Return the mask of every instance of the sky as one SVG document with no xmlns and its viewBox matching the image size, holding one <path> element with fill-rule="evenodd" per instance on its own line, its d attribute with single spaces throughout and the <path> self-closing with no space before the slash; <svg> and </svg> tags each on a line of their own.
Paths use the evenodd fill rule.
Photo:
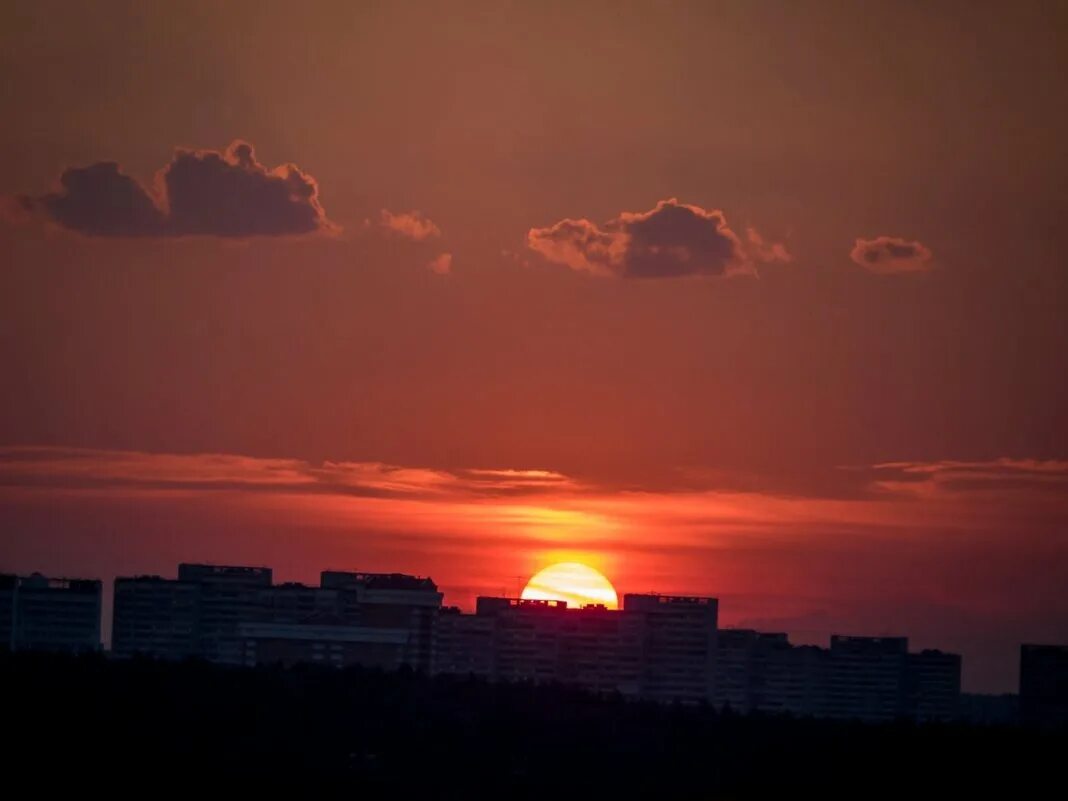
<svg viewBox="0 0 1068 801">
<path fill-rule="evenodd" d="M 580 561 L 602 570 L 619 590 L 717 595 L 722 624 L 787 631 L 796 642 L 825 642 L 830 634 L 897 634 L 964 655 L 965 690 L 1014 691 L 1020 642 L 1068 642 L 1068 267 L 1060 240 L 1068 204 L 1068 16 L 1062 3 L 870 2 L 459 3 L 67 3 L 0 3 L 0 570 L 73 575 L 174 574 L 179 560 L 272 565 L 279 579 L 314 581 L 322 568 L 401 571 L 433 576 L 451 603 L 470 609 L 477 594 L 516 594 L 531 574 L 555 561 Z"/>
</svg>

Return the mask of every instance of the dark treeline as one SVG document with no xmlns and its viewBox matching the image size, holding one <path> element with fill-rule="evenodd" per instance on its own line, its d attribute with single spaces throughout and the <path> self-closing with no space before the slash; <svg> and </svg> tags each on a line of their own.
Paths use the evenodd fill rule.
<svg viewBox="0 0 1068 801">
<path fill-rule="evenodd" d="M 8 785 L 18 778 L 151 795 L 181 785 L 206 789 L 211 781 L 240 782 L 243 787 L 346 793 L 348 797 L 475 799 L 734 799 L 794 797 L 925 798 L 942 791 L 953 797 L 1025 796 L 1030 789 L 1059 781 L 1068 738 L 1064 732 L 940 725 L 871 725 L 740 716 L 694 707 L 667 707 L 599 697 L 566 688 L 492 684 L 458 678 L 361 670 L 226 668 L 193 662 L 183 664 L 5 653 L 0 656 Z"/>
</svg>

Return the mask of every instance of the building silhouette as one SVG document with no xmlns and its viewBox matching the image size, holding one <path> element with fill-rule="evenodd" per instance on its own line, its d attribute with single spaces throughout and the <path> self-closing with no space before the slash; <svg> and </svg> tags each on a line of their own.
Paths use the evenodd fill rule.
<svg viewBox="0 0 1068 801">
<path fill-rule="evenodd" d="M 436 621 L 433 648 L 433 668 L 436 673 L 463 675 L 489 680 L 494 679 L 496 664 L 496 633 L 497 621 L 493 615 L 481 614 L 463 614 L 458 607 L 445 607 L 440 610 Z"/>
<path fill-rule="evenodd" d="M 908 655 L 906 667 L 906 715 L 921 721 L 948 720 L 958 717 L 961 713 L 960 705 L 962 661 L 960 655 L 934 650 L 924 650 Z"/>
<path fill-rule="evenodd" d="M 744 629 L 726 629 L 719 631 L 716 678 L 716 702 L 738 712 L 785 713 L 803 716 L 826 715 L 829 655 L 827 650 L 813 646 L 793 646 L 784 633 L 767 633 Z"/>
<path fill-rule="evenodd" d="M 35 573 L 29 576 L 0 575 L 0 638 L 12 651 L 24 650 L 78 653 L 99 650 L 101 646 L 101 608 L 102 586 L 100 580 L 51 578 Z"/>
<path fill-rule="evenodd" d="M 717 624 L 716 599 L 651 595 L 625 595 L 622 610 L 610 610 L 601 604 L 569 609 L 566 602 L 495 597 L 477 598 L 475 615 L 465 615 L 450 607 L 438 615 L 434 670 L 439 673 L 465 673 L 499 681 L 557 682 L 581 687 L 597 692 L 617 692 L 623 695 L 663 701 L 712 702 Z"/>
<path fill-rule="evenodd" d="M 906 637 L 832 636 L 829 647 L 792 645 L 786 634 L 719 628 L 717 598 L 628 593 L 617 611 L 597 604 L 571 609 L 564 602 L 495 597 L 478 597 L 473 615 L 442 607 L 443 596 L 431 579 L 397 573 L 322 571 L 319 584 L 275 583 L 268 567 L 180 564 L 175 579 L 152 576 L 118 577 L 114 585 L 112 652 L 116 657 L 146 656 L 166 660 L 197 658 L 224 665 L 313 664 L 336 667 L 363 666 L 469 676 L 500 682 L 555 683 L 652 701 L 705 704 L 745 713 L 784 714 L 883 722 L 906 718 L 923 721 L 955 719 L 961 711 L 961 656 L 937 651 L 909 652 Z M 0 641 L 12 649 L 82 651 L 100 648 L 100 581 L 48 579 L 36 574 L 28 577 L 0 576 Z M 1026 721 L 1064 721 L 1066 648 L 1025 645 L 1021 652 L 1021 705 Z"/>
<path fill-rule="evenodd" d="M 1068 646 L 1023 644 L 1020 653 L 1019 700 L 1021 721 L 1028 724 L 1046 727 L 1068 726 Z"/>
<path fill-rule="evenodd" d="M 826 714 L 831 717 L 846 718 L 852 717 L 873 722 L 894 720 L 904 715 L 905 671 L 907 660 L 907 639 L 899 637 L 868 637 L 835 635 L 831 637 Z"/>
<path fill-rule="evenodd" d="M 116 578 L 114 585 L 112 641 L 112 653 L 121 656 L 131 656 L 139 653 L 150 654 L 161 659 L 184 659 L 200 654 L 199 626 L 201 593 L 199 584 L 190 581 L 170 580 L 155 576 Z"/>
<path fill-rule="evenodd" d="M 663 702 L 706 703 L 740 712 L 845 718 L 879 723 L 898 719 L 949 720 L 956 717 L 960 690 L 960 656 L 936 651 L 909 653 L 907 638 L 833 637 L 830 648 L 792 645 L 785 634 L 717 628 L 717 599 L 654 595 L 625 595 L 622 610 L 610 610 L 597 605 L 569 609 L 565 602 L 493 597 L 479 597 L 473 616 L 449 607 L 438 615 L 434 668 L 439 673 L 467 674 L 492 680 L 571 684 L 596 692 L 609 692 Z"/>
<path fill-rule="evenodd" d="M 560 682 L 599 692 L 617 691 L 630 696 L 639 695 L 641 688 L 641 632 L 636 617 L 622 615 L 601 605 L 591 605 L 578 609 L 568 608 L 565 601 L 526 600 L 511 598 L 479 597 L 474 615 L 462 615 L 455 609 L 444 610 L 438 617 L 438 633 L 435 652 L 435 673 L 463 673 L 465 663 L 473 667 L 472 674 L 498 681 Z"/>
<path fill-rule="evenodd" d="M 196 630 L 196 646 L 198 654 L 213 662 L 236 665 L 244 663 L 244 648 L 238 630 L 242 624 L 255 619 L 264 601 L 264 592 L 272 587 L 272 570 L 264 567 L 222 566 L 195 564 L 180 564 L 178 571 L 178 581 L 197 585 L 199 592 L 198 615 Z"/>
<path fill-rule="evenodd" d="M 431 668 L 434 623 L 442 598 L 432 580 L 399 574 L 323 572 L 319 587 L 293 583 L 273 584 L 270 568 L 181 564 L 176 579 L 153 577 L 116 578 L 113 614 L 113 652 L 120 656 L 142 655 L 165 659 L 178 659 L 195 656 L 215 663 L 236 665 L 322 663 L 343 667 L 358 664 L 394 669 L 405 665 L 428 672 Z"/>
<path fill-rule="evenodd" d="M 718 615 L 718 600 L 714 598 L 647 594 L 629 594 L 624 596 L 622 615 L 634 619 L 639 638 L 640 696 L 654 700 L 695 702 L 715 700 L 714 690 Z"/>
<path fill-rule="evenodd" d="M 399 574 L 361 573 L 324 571 L 319 588 L 296 584 L 279 585 L 264 593 L 256 617 L 239 625 L 239 636 L 244 645 L 244 664 L 317 662 L 338 666 L 363 665 L 394 669 L 404 666 L 429 673 L 432 666 L 434 624 L 443 597 L 431 579 Z"/>
</svg>

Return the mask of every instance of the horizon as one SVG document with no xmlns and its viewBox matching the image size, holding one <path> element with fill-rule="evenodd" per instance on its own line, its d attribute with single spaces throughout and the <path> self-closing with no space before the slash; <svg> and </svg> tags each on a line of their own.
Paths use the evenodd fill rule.
<svg viewBox="0 0 1068 801">
<path fill-rule="evenodd" d="M 1060 234 L 1068 207 L 1067 3 L 863 3 L 503 3 L 184 2 L 174 5 L 14 1 L 0 7 L 0 115 L 11 122 L 0 130 L 0 571 L 113 578 L 133 571 L 167 576 L 180 561 L 270 565 L 283 579 L 308 582 L 326 564 L 431 575 L 455 603 L 470 610 L 477 595 L 518 594 L 539 569 L 575 561 L 601 572 L 617 588 L 719 597 L 722 623 L 822 642 L 833 633 L 892 633 L 963 656 L 965 691 L 1012 692 L 1017 685 L 1019 642 L 1068 643 L 1068 277 Z"/>
</svg>

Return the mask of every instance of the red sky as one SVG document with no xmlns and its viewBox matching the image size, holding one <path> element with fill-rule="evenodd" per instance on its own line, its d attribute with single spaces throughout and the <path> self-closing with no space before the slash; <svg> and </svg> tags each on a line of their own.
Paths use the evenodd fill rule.
<svg viewBox="0 0 1068 801">
<path fill-rule="evenodd" d="M 155 4 L 20 2 L 0 11 L 0 196 L 0 569 L 88 575 L 173 571 L 179 559 L 272 564 L 281 578 L 313 579 L 326 566 L 430 573 L 455 603 L 506 590 L 554 558 L 579 558 L 604 570 L 622 592 L 649 589 L 719 595 L 724 622 L 780 629 L 816 642 L 833 633 L 898 633 L 964 654 L 966 689 L 1012 690 L 1019 641 L 1068 641 L 1068 272 L 1059 240 L 1068 199 L 1067 16 L 1058 4 L 492 3 Z"/>
</svg>

